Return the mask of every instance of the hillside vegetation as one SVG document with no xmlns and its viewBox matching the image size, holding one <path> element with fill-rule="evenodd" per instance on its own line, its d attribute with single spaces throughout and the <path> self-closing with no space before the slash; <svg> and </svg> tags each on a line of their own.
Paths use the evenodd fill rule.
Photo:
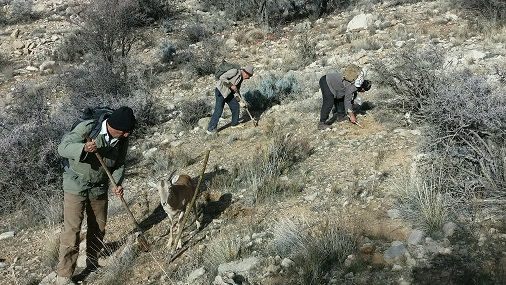
<svg viewBox="0 0 506 285">
<path fill-rule="evenodd" d="M 125 198 L 151 246 L 149 254 L 139 250 L 127 213 L 117 198 L 110 195 L 106 242 L 97 272 L 74 277 L 88 284 L 421 284 L 506 284 L 506 60 L 506 2 L 502 0 L 386 0 L 242 0 L 232 1 L 184 0 L 68 0 L 0 0 L 0 202 L 0 284 L 53 284 L 63 215 L 62 165 L 56 146 L 85 107 L 130 105 L 138 120 L 128 155 Z M 203 228 L 188 226 L 182 239 L 187 247 L 174 261 L 167 245 L 169 221 L 160 204 L 158 192 L 149 185 L 175 172 L 190 175 L 197 183 L 206 151 L 211 151 L 197 203 Z M 345 121 L 335 122 L 331 130 L 316 130 L 322 99 L 317 80 L 329 70 L 342 70 L 350 62 L 365 68 L 373 89 L 361 95 L 363 105 L 355 105 L 359 126 Z M 226 106 L 216 135 L 207 135 L 206 128 L 213 110 L 216 66 L 224 59 L 242 66 L 255 65 L 255 74 L 240 87 L 258 126 L 243 111 L 240 128 L 230 128 L 230 110 Z M 76 273 L 85 267 L 84 239 Z"/>
</svg>

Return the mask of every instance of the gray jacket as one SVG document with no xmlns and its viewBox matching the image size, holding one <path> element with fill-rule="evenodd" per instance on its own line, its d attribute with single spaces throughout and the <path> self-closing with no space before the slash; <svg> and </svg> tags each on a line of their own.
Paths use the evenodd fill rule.
<svg viewBox="0 0 506 285">
<path fill-rule="evenodd" d="M 330 90 L 334 96 L 334 98 L 339 99 L 344 98 L 344 105 L 346 112 L 352 112 L 352 102 L 358 89 L 352 82 L 347 81 L 343 78 L 342 74 L 336 71 L 332 71 L 326 74 L 326 81 L 328 85 Z"/>
<path fill-rule="evenodd" d="M 230 69 L 219 77 L 216 87 L 224 98 L 228 97 L 229 95 L 233 93 L 233 92 L 230 88 L 230 86 L 235 85 L 239 88 L 240 88 L 240 84 L 242 81 L 242 77 L 241 70 L 239 69 Z"/>
</svg>

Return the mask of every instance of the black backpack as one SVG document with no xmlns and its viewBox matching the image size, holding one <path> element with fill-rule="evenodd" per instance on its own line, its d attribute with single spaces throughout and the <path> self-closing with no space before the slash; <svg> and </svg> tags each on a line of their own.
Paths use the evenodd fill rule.
<svg viewBox="0 0 506 285">
<path fill-rule="evenodd" d="M 217 66 L 215 74 L 215 78 L 218 80 L 220 77 L 220 76 L 231 69 L 240 69 L 240 65 L 234 63 L 230 63 L 224 60 L 222 60 L 222 62 Z"/>
<path fill-rule="evenodd" d="M 88 137 L 93 139 L 97 137 L 101 130 L 103 121 L 111 115 L 114 110 L 108 107 L 89 107 L 84 109 L 83 109 L 81 114 L 77 120 L 71 126 L 70 130 L 72 130 L 79 124 L 84 121 L 89 120 L 94 120 L 95 122 L 93 127 Z M 69 168 L 69 163 L 67 158 L 62 158 L 62 165 L 64 169 Z"/>
</svg>

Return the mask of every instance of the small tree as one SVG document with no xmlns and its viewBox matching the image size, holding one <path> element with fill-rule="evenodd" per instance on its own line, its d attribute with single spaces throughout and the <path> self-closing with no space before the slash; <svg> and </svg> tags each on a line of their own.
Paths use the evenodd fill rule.
<svg viewBox="0 0 506 285">
<path fill-rule="evenodd" d="M 134 28 L 140 20 L 139 7 L 138 1 L 132 0 L 112 0 L 108 1 L 96 0 L 92 0 L 83 14 L 83 20 L 81 27 L 82 42 L 87 48 L 87 50 L 96 52 L 105 60 L 113 65 L 120 64 L 122 72 L 126 79 L 127 72 L 127 68 L 123 60 L 127 58 L 130 51 L 133 45 L 138 39 L 134 32 Z"/>
</svg>

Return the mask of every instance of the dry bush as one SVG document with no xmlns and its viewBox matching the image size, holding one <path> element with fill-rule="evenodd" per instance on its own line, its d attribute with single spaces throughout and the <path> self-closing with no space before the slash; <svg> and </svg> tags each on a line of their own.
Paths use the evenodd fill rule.
<svg viewBox="0 0 506 285">
<path fill-rule="evenodd" d="M 195 127 L 200 119 L 211 115 L 212 108 L 206 99 L 200 99 L 198 100 L 193 100 L 183 101 L 178 104 L 177 109 L 181 112 L 179 117 L 182 125 L 185 129 L 191 129 Z"/>
<path fill-rule="evenodd" d="M 111 255 L 108 266 L 104 270 L 99 272 L 98 280 L 96 284 L 103 285 L 116 285 L 125 284 L 129 277 L 132 271 L 132 267 L 136 260 L 137 256 L 137 252 L 132 244 L 134 240 L 132 240 L 125 244 L 121 251 L 117 251 L 104 245 L 104 250 L 107 256 Z"/>
<path fill-rule="evenodd" d="M 52 198 L 61 188 L 61 172 L 59 160 L 59 156 L 56 152 L 56 147 L 65 129 L 58 120 L 52 118 L 46 102 L 51 93 L 46 89 L 25 84 L 16 88 L 13 92 L 13 101 L 11 107 L 5 110 L 7 117 L 3 118 L 4 128 L 0 130 L 0 159 L 3 169 L 0 175 L 0 198 L 4 201 L 0 207 L 0 213 L 10 212 L 21 209 L 27 210 L 29 220 L 35 223 L 42 221 L 59 222 L 58 213 L 54 213 L 46 203 L 55 202 Z"/>
<path fill-rule="evenodd" d="M 314 1 L 268 0 L 241 0 L 232 2 L 221 0 L 214 1 L 206 0 L 200 0 L 206 10 L 214 7 L 219 10 L 225 11 L 225 14 L 235 20 L 242 20 L 251 19 L 263 24 L 270 26 L 276 26 L 300 19 L 311 17 L 314 19 L 320 17 L 325 13 L 344 9 L 352 3 L 352 0 L 318 0 Z"/>
<path fill-rule="evenodd" d="M 291 219 L 281 219 L 274 227 L 274 236 L 273 245 L 274 251 L 282 257 L 288 257 L 292 259 L 299 270 L 302 284 L 328 284 L 325 276 L 331 270 L 343 270 L 342 266 L 346 257 L 356 251 L 356 237 L 340 228 L 338 224 L 327 221 L 311 225 L 304 221 Z"/>
<path fill-rule="evenodd" d="M 80 28 L 80 42 L 86 50 L 100 56 L 109 63 L 121 66 L 121 71 L 126 77 L 126 67 L 122 62 L 128 55 L 133 45 L 139 38 L 134 30 L 140 20 L 139 7 L 139 2 L 134 0 L 115 0 L 109 1 L 91 0 L 89 4 L 82 15 L 83 21 Z"/>
<path fill-rule="evenodd" d="M 10 11 L 8 20 L 10 24 L 13 24 L 26 22 L 32 20 L 34 16 L 33 11 L 33 0 L 13 0 L 10 4 Z"/>
<path fill-rule="evenodd" d="M 184 27 L 183 34 L 188 45 L 189 44 L 194 44 L 200 42 L 208 37 L 209 37 L 209 33 L 205 27 L 203 23 L 202 23 L 197 19 L 193 22 Z"/>
<path fill-rule="evenodd" d="M 504 169 L 506 163 L 504 146 L 506 141 L 506 100 L 499 89 L 492 89 L 488 84 L 485 78 L 473 74 L 468 71 L 447 74 L 449 79 L 438 87 L 435 95 L 429 99 L 420 111 L 423 118 L 430 126 L 425 133 L 427 137 L 422 148 L 436 158 L 441 158 L 438 165 L 446 174 L 447 185 L 461 200 L 466 201 L 473 198 L 479 198 L 494 204 L 505 200 L 506 194 L 503 190 L 506 186 L 506 175 Z"/>
<path fill-rule="evenodd" d="M 241 242 L 240 237 L 230 234 L 226 234 L 215 238 L 211 242 L 206 248 L 203 257 L 203 264 L 207 271 L 211 272 L 210 276 L 216 276 L 219 264 L 220 265 L 240 258 L 241 248 Z"/>
<path fill-rule="evenodd" d="M 391 88 L 393 92 L 390 108 L 394 108 L 403 112 L 411 112 L 414 116 L 418 115 L 421 107 L 426 104 L 429 98 L 434 97 L 436 91 L 443 79 L 441 77 L 444 60 L 444 52 L 433 47 L 418 51 L 410 49 L 394 55 L 389 63 L 377 61 L 373 64 L 375 70 L 379 75 L 378 84 Z"/>
<path fill-rule="evenodd" d="M 174 61 L 176 54 L 176 47 L 172 44 L 169 42 L 166 41 L 162 43 L 160 47 L 160 59 L 162 63 L 170 63 Z"/>
<path fill-rule="evenodd" d="M 198 76 L 203 76 L 213 74 L 215 73 L 218 60 L 219 57 L 221 57 L 221 51 L 218 47 L 222 46 L 219 40 L 209 39 L 203 42 L 203 49 L 198 50 L 193 52 L 190 52 L 187 60 L 190 68 Z"/>
<path fill-rule="evenodd" d="M 239 176 L 241 181 L 246 185 L 254 188 L 256 201 L 260 202 L 267 200 L 272 200 L 276 195 L 300 192 L 301 186 L 296 182 L 291 181 L 283 182 L 279 180 L 279 176 L 285 173 L 298 163 L 306 159 L 313 151 L 307 140 L 300 138 L 295 138 L 289 135 L 285 136 L 281 136 L 276 137 L 269 147 L 268 150 L 254 157 L 251 163 L 241 168 Z"/>
<path fill-rule="evenodd" d="M 315 61 L 317 57 L 316 50 L 316 42 L 310 39 L 308 34 L 304 33 L 298 40 L 297 49 L 296 55 L 299 60 L 299 68 L 307 65 L 310 64 Z"/>
<path fill-rule="evenodd" d="M 452 0 L 451 2 L 456 6 L 454 7 L 459 7 L 465 10 L 468 10 L 477 15 L 482 19 L 496 23 L 499 25 L 506 25 L 506 2 L 502 0 Z"/>
</svg>

